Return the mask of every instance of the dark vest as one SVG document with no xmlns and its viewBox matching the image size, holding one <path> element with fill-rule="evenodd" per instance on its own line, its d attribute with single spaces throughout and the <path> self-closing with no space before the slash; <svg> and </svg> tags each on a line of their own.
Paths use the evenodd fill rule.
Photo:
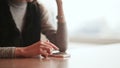
<svg viewBox="0 0 120 68">
<path fill-rule="evenodd" d="M 24 23 L 23 28 L 21 33 L 16 26 L 15 22 L 12 17 L 8 4 L 8 2 L 4 0 L 1 0 L 5 2 L 1 2 L 0 5 L 0 47 L 22 47 L 30 45 L 40 40 L 41 26 L 40 21 L 41 23 L 41 15 L 40 6 L 36 3 L 28 3 L 27 8 L 26 14 L 24 19 Z"/>
</svg>

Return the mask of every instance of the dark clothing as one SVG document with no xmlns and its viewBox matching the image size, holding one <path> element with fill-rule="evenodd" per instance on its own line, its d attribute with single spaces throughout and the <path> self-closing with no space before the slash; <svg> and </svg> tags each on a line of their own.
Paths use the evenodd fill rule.
<svg viewBox="0 0 120 68">
<path fill-rule="evenodd" d="M 41 18 L 40 6 L 36 3 L 28 3 L 27 8 L 26 14 L 24 18 L 24 24 L 22 30 L 22 32 L 20 32 L 16 26 L 15 22 L 12 17 L 8 4 L 8 2 L 4 0 L 4 2 L 1 2 L 0 5 L 0 9 L 3 9 L 1 10 L 0 11 L 0 47 L 22 47 L 30 45 L 40 40 L 41 26 L 40 27 L 41 23 L 40 22 L 42 21 L 40 20 Z"/>
</svg>

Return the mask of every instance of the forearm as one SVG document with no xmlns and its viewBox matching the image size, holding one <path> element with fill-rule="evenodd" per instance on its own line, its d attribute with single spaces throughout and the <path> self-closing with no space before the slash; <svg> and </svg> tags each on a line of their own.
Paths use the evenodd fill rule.
<svg viewBox="0 0 120 68">
<path fill-rule="evenodd" d="M 61 51 L 65 50 L 63 51 L 65 51 L 67 47 L 67 40 L 68 42 L 67 37 L 67 29 L 65 21 L 63 22 L 57 22 L 57 27 L 58 25 L 57 30 L 52 28 L 52 26 L 47 26 L 47 23 L 46 26 L 43 28 L 41 28 L 45 30 L 42 30 L 42 32 L 49 40 L 51 42 L 60 48 Z M 48 25 L 49 25 L 49 24 L 48 23 Z"/>
<path fill-rule="evenodd" d="M 56 0 L 57 4 L 58 9 L 57 7 L 58 11 L 58 14 L 57 19 L 58 23 L 57 21 L 58 25 L 56 37 L 57 41 L 56 40 L 57 43 L 58 48 L 59 47 L 61 52 L 65 52 L 67 48 L 67 40 L 68 42 L 67 37 L 67 32 L 66 23 L 65 19 L 64 14 L 62 3 L 62 1 L 60 0 Z"/>
<path fill-rule="evenodd" d="M 43 22 L 41 26 L 42 26 L 41 29 L 43 30 L 41 30 L 44 35 L 46 35 L 46 36 L 49 40 L 51 42 L 57 46 L 58 48 L 59 46 L 59 50 L 62 52 L 65 52 L 67 48 L 67 40 L 68 42 L 67 37 L 67 33 L 66 29 L 67 31 L 66 26 L 66 22 L 64 16 L 62 5 L 60 0 L 58 1 L 60 2 L 57 1 L 58 8 L 57 23 L 58 26 L 56 31 L 55 27 L 54 29 L 52 24 L 51 26 L 49 19 L 49 15 L 45 15 L 48 13 L 44 14 L 44 15 L 42 19 L 42 23 Z"/>
<path fill-rule="evenodd" d="M 63 23 L 58 22 L 58 27 L 56 35 L 56 45 L 60 48 L 58 49 L 62 52 L 65 52 L 67 49 L 68 38 L 67 34 L 66 23 L 65 22 Z"/>
<path fill-rule="evenodd" d="M 15 50 L 15 54 L 13 55 L 17 58 L 21 57 L 25 57 L 24 52 L 25 54 L 25 47 L 16 47 Z"/>
<path fill-rule="evenodd" d="M 49 40 L 49 41 L 53 43 L 58 47 L 61 52 L 65 52 L 67 48 L 68 38 L 67 34 L 66 23 L 64 22 L 65 23 L 61 23 L 59 22 L 58 24 L 57 22 L 58 26 L 57 30 L 50 30 L 48 33 L 46 30 L 45 34 Z"/>
<path fill-rule="evenodd" d="M 57 17 L 58 23 L 66 23 L 64 15 L 63 5 L 61 0 L 56 0 L 57 6 L 57 11 L 58 11 L 57 15 L 58 13 Z"/>
<path fill-rule="evenodd" d="M 24 49 L 26 48 L 20 47 L 0 47 L 0 58 L 13 58 L 24 57 L 24 51 L 25 53 Z"/>
<path fill-rule="evenodd" d="M 0 47 L 0 58 L 14 58 L 15 56 L 15 47 Z"/>
</svg>

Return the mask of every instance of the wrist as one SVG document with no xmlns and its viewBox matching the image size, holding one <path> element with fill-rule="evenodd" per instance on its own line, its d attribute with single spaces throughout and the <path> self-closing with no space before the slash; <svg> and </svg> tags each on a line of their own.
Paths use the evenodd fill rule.
<svg viewBox="0 0 120 68">
<path fill-rule="evenodd" d="M 63 16 L 61 15 L 62 16 L 59 15 L 56 17 L 59 23 L 64 23 L 65 21 L 64 14 Z"/>
<path fill-rule="evenodd" d="M 55 17 L 58 19 L 60 19 L 64 17 L 63 15 L 59 15 Z"/>
<path fill-rule="evenodd" d="M 15 57 L 24 57 L 25 50 L 24 47 L 19 47 L 15 48 Z"/>
</svg>

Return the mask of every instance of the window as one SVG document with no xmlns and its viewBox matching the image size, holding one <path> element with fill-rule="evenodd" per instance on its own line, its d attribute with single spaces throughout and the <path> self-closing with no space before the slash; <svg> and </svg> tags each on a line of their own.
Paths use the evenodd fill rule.
<svg viewBox="0 0 120 68">
<path fill-rule="evenodd" d="M 66 19 L 68 31 L 69 37 L 71 41 L 86 42 L 98 42 L 102 43 L 100 42 L 107 43 L 116 42 L 120 42 L 120 0 L 61 0 L 63 1 L 63 5 Z M 44 5 L 49 9 L 47 10 L 52 10 L 50 14 L 53 14 L 50 16 L 54 16 L 55 17 L 57 13 L 56 12 L 56 5 L 55 0 L 39 0 L 41 1 L 46 4 Z M 54 19 L 55 18 L 51 19 L 54 20 Z"/>
<path fill-rule="evenodd" d="M 77 39 L 80 40 L 84 39 L 88 41 L 93 40 L 100 40 L 98 41 L 107 40 L 105 41 L 110 42 L 115 41 L 120 42 L 119 39 L 120 41 L 120 0 L 63 0 L 64 5 L 64 9 L 68 26 L 69 33 L 70 37 L 71 38 L 75 40 Z"/>
</svg>

